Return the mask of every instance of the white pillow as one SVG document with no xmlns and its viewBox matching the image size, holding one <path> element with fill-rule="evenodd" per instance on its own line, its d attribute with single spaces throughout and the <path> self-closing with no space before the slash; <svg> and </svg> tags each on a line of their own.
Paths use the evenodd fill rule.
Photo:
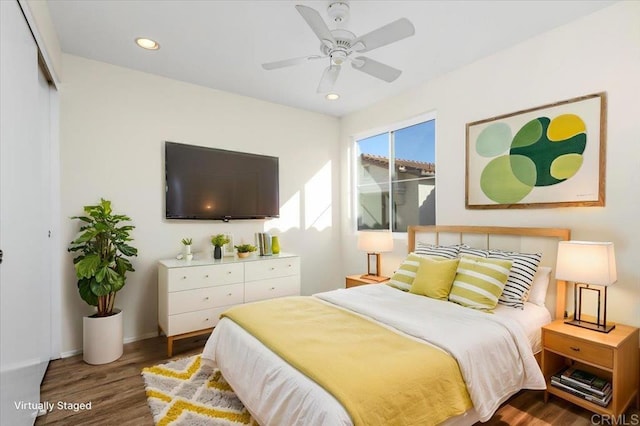
<svg viewBox="0 0 640 426">
<path fill-rule="evenodd" d="M 547 291 L 550 278 L 550 275 L 552 268 L 544 266 L 539 266 L 534 277 L 529 294 L 528 295 L 527 301 L 540 306 L 544 307 L 546 299 Z"/>
</svg>

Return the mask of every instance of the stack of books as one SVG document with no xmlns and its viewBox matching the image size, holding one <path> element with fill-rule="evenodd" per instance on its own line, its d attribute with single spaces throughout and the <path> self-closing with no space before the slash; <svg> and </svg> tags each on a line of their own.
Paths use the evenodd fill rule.
<svg viewBox="0 0 640 426">
<path fill-rule="evenodd" d="M 610 402 L 612 395 L 612 388 L 610 382 L 586 371 L 573 368 L 566 368 L 551 377 L 551 385 L 558 388 L 601 406 L 606 407 Z"/>
</svg>

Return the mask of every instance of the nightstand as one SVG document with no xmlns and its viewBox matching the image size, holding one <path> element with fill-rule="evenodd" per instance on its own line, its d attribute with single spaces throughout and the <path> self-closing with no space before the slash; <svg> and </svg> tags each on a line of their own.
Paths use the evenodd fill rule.
<svg viewBox="0 0 640 426">
<path fill-rule="evenodd" d="M 362 275 L 350 275 L 346 277 L 346 288 L 348 288 L 362 285 L 373 284 L 379 284 L 387 282 L 390 279 L 387 277 L 380 277 L 380 281 L 373 280 L 365 278 L 362 278 Z"/>
<path fill-rule="evenodd" d="M 560 319 L 542 327 L 542 371 L 546 380 L 545 403 L 550 393 L 593 412 L 616 417 L 624 412 L 634 400 L 638 403 L 639 373 L 639 328 L 617 324 L 610 333 L 602 333 L 566 324 Z M 562 390 L 551 385 L 551 376 L 569 364 L 575 367 L 611 381 L 612 391 L 612 398 L 607 407 L 603 407 Z"/>
</svg>

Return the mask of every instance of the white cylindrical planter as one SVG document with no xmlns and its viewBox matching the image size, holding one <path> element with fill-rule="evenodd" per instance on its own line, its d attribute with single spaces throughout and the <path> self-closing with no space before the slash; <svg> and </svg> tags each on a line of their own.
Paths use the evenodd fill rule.
<svg viewBox="0 0 640 426">
<path fill-rule="evenodd" d="M 122 311 L 118 309 L 114 309 L 114 315 L 106 317 L 89 317 L 85 316 L 83 319 L 83 358 L 86 363 L 96 365 L 110 363 L 120 358 L 123 353 L 123 315 Z"/>
</svg>

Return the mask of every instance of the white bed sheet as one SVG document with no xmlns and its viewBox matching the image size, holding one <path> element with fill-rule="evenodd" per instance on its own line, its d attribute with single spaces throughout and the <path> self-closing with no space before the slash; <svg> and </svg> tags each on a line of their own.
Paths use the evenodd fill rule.
<svg viewBox="0 0 640 426">
<path fill-rule="evenodd" d="M 515 321 L 521 326 L 529 341 L 531 347 L 534 354 L 537 354 L 542 349 L 541 336 L 541 327 L 551 322 L 551 314 L 547 308 L 528 302 L 524 302 L 524 309 L 518 309 L 498 304 L 494 310 L 494 314 L 503 318 Z"/>
<path fill-rule="evenodd" d="M 218 366 L 226 379 L 257 421 L 263 425 L 352 425 L 348 414 L 337 400 L 314 382 L 290 366 L 240 327 L 230 320 L 223 318 L 207 343 L 203 353 L 203 361 Z M 508 307 L 517 313 L 499 310 L 498 316 L 504 317 L 523 325 L 523 330 L 533 330 L 533 325 L 528 323 L 530 317 L 539 318 L 542 314 L 535 309 L 518 310 Z M 445 425 L 471 425 L 478 421 L 480 417 L 474 408 L 466 413 L 448 420 Z M 530 342 L 536 339 L 532 332 L 525 332 Z M 367 291 L 366 286 L 348 291 Z M 394 293 L 398 290 L 388 288 Z"/>
</svg>

